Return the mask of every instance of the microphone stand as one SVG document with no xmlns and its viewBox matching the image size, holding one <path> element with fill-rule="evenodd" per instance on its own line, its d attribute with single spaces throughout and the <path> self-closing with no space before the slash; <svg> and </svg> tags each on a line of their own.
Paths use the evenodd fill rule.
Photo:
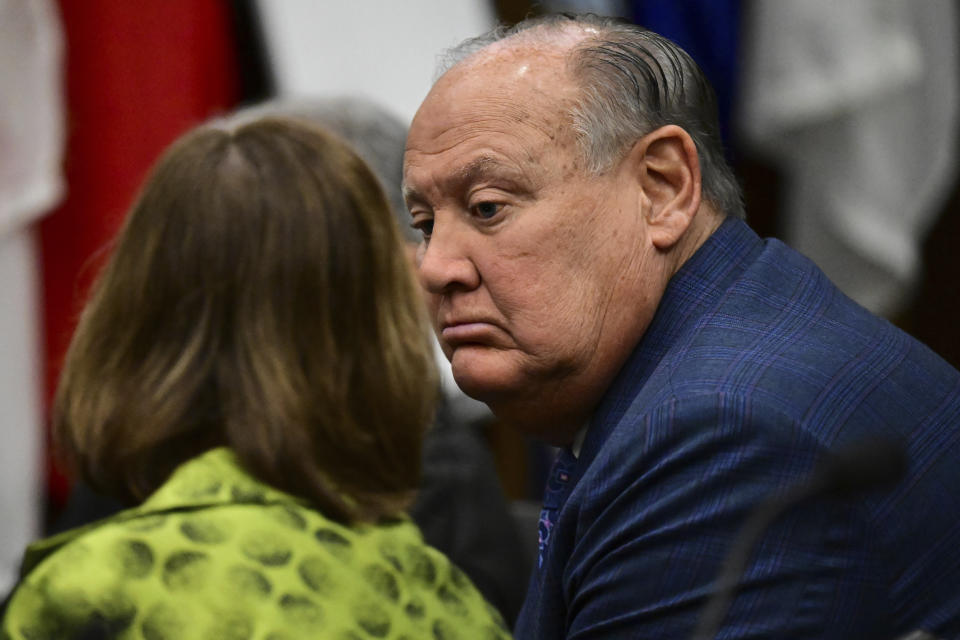
<svg viewBox="0 0 960 640">
<path fill-rule="evenodd" d="M 901 446 L 892 440 L 872 438 L 855 442 L 827 456 L 808 477 L 788 488 L 785 492 L 767 497 L 747 518 L 725 558 L 713 588 L 713 593 L 701 613 L 691 640 L 713 640 L 736 594 L 737 588 L 754 548 L 767 528 L 786 511 L 804 501 L 822 495 L 846 496 L 870 489 L 891 487 L 906 473 L 907 457 Z"/>
<path fill-rule="evenodd" d="M 753 549 L 762 535 L 773 522 L 787 510 L 816 493 L 817 489 L 812 482 L 808 481 L 791 487 L 783 494 L 769 497 L 748 517 L 727 554 L 713 588 L 713 595 L 703 609 L 693 636 L 692 640 L 712 640 L 720 626 L 736 593 L 739 581 L 745 570 Z"/>
</svg>

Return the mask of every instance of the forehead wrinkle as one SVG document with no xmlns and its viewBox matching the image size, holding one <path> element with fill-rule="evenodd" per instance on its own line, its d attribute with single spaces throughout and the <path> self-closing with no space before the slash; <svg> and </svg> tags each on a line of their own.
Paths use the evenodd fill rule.
<svg viewBox="0 0 960 640">
<path fill-rule="evenodd" d="M 437 156 L 454 150 L 459 146 L 473 143 L 475 147 L 470 159 L 461 166 L 449 170 L 444 169 L 441 175 L 433 177 L 425 176 L 431 181 L 446 187 L 452 183 L 459 184 L 479 179 L 498 169 L 509 178 L 526 183 L 533 182 L 529 170 L 537 168 L 539 155 L 556 139 L 557 133 L 552 134 L 544 127 L 531 126 L 529 122 L 523 124 L 530 130 L 536 133 L 536 140 L 530 136 L 514 135 L 502 139 L 498 137 L 497 142 L 509 141 L 512 148 L 501 148 L 500 144 L 488 145 L 487 134 L 502 134 L 505 129 L 485 120 L 485 124 L 475 123 L 459 123 L 440 134 L 434 133 L 431 139 L 437 146 L 429 150 L 408 146 L 406 153 L 427 156 Z M 410 180 L 411 176 L 405 171 L 401 186 L 405 197 L 416 198 L 420 195 L 418 188 Z M 418 163 L 406 160 L 407 168 Z M 441 140 L 453 136 L 452 140 Z"/>
<path fill-rule="evenodd" d="M 530 133 L 551 141 L 555 139 L 557 131 L 562 128 L 562 123 L 545 118 L 540 115 L 532 115 L 520 109 L 508 114 L 503 113 L 507 110 L 507 102 L 494 104 L 485 109 L 478 108 L 474 113 L 464 117 L 445 129 L 434 133 L 433 140 L 441 147 L 428 153 L 442 152 L 464 142 L 477 141 L 483 142 L 483 137 L 488 134 L 503 135 L 518 142 L 524 146 L 529 146 L 524 141 Z M 443 138 L 452 138 L 451 142 L 443 142 Z"/>
<path fill-rule="evenodd" d="M 503 167 L 531 185 L 544 153 L 572 147 L 576 140 L 572 119 L 571 88 L 558 91 L 554 79 L 545 77 L 542 69 L 538 68 L 521 80 L 505 77 L 496 60 L 458 65 L 434 86 L 414 120 L 406 149 L 409 167 L 418 165 L 415 156 L 430 157 L 453 151 L 461 145 L 476 145 L 477 149 L 489 148 L 493 153 L 489 158 L 474 160 L 457 170 L 456 180 L 460 182 L 480 174 L 480 169 L 489 170 L 495 165 Z M 443 171 L 443 177 L 409 174 L 405 171 L 403 187 L 405 197 L 425 203 L 427 194 L 417 190 L 431 184 L 433 188 L 452 181 L 454 171 Z M 415 176 L 429 180 L 419 186 L 412 183 Z M 493 148 L 489 147 L 485 138 L 492 135 Z"/>
<path fill-rule="evenodd" d="M 538 73 L 534 77 L 519 81 L 497 77 L 477 77 L 490 74 L 467 75 L 458 83 L 439 90 L 435 87 L 423 104 L 428 107 L 426 113 L 418 113 L 412 129 L 423 129 L 426 140 L 432 140 L 438 151 L 482 133 L 515 133 L 516 137 L 522 136 L 518 127 L 554 140 L 560 130 L 568 129 L 572 123 L 571 112 L 573 105 L 565 92 L 557 92 L 556 87 Z M 452 142 L 442 142 L 452 138 Z"/>
</svg>

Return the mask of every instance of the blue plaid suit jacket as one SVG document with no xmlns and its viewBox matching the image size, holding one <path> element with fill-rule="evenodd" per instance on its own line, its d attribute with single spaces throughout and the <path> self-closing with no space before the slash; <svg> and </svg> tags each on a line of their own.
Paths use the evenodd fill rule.
<svg viewBox="0 0 960 640">
<path fill-rule="evenodd" d="M 867 493 L 852 500 L 821 499 L 799 506 L 777 521 L 762 538 L 718 638 L 890 638 L 921 627 L 943 638 L 960 638 L 960 374 L 926 347 L 843 296 L 811 262 L 775 240 L 761 240 L 742 222 L 729 219 L 673 278 L 652 323 L 595 412 L 578 460 L 563 464 L 549 496 L 541 566 L 535 569 L 515 633 L 522 640 L 613 638 L 689 638 L 726 552 L 746 516 L 763 498 L 803 477 L 826 450 L 868 435 L 896 436 L 906 442 L 909 458 L 908 476 L 892 491 Z"/>
</svg>

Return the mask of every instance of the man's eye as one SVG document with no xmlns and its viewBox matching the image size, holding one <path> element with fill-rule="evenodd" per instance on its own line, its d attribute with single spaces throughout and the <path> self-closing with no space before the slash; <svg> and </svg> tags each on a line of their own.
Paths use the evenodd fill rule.
<svg viewBox="0 0 960 640">
<path fill-rule="evenodd" d="M 432 234 L 434 222 L 432 218 L 430 219 L 423 219 L 412 223 L 411 227 L 419 231 L 422 235 L 424 239 L 428 239 Z"/>
<path fill-rule="evenodd" d="M 491 218 L 497 214 L 504 205 L 492 202 L 480 202 L 472 208 L 475 214 L 482 218 L 487 219 Z"/>
</svg>

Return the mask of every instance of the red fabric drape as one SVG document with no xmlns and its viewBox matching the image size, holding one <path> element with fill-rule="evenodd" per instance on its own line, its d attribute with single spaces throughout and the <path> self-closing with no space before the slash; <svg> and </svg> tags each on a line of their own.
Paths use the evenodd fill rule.
<svg viewBox="0 0 960 640">
<path fill-rule="evenodd" d="M 139 3 L 126 0 L 60 0 L 59 5 L 66 43 L 65 50 L 68 142 L 66 156 L 67 195 L 62 205 L 40 225 L 46 348 L 46 398 L 52 397 L 64 351 L 74 328 L 76 317 L 105 247 L 120 223 L 150 165 L 175 137 L 202 120 L 235 106 L 239 98 L 239 72 L 229 4 L 224 0 L 147 0 Z M 63 503 L 69 484 L 51 458 L 49 467 L 50 497 L 55 506 Z"/>
</svg>

